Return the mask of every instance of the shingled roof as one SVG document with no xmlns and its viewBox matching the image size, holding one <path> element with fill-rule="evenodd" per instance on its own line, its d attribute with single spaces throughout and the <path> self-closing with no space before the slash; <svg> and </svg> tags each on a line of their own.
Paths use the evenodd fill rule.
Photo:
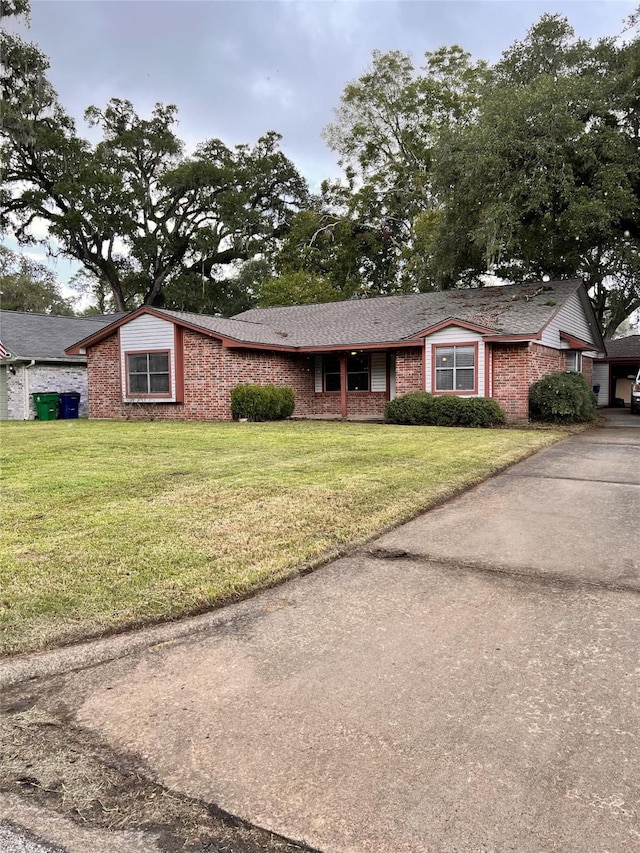
<svg viewBox="0 0 640 853">
<path fill-rule="evenodd" d="M 276 308 L 252 309 L 235 316 L 234 321 L 257 323 L 285 335 L 288 345 L 309 347 L 342 346 L 395 342 L 406 340 L 438 324 L 451 320 L 481 327 L 498 335 L 536 336 L 567 299 L 582 286 L 580 281 L 573 280 L 540 283 L 400 295 L 351 301 Z"/>
<path fill-rule="evenodd" d="M 613 340 L 607 341 L 606 346 L 607 354 L 610 359 L 625 358 L 640 359 L 640 335 L 630 335 L 625 337 Z"/>
<path fill-rule="evenodd" d="M 163 309 L 156 309 L 158 314 L 169 316 L 189 325 L 205 329 L 221 336 L 246 343 L 280 346 L 292 345 L 287 331 L 279 331 L 268 323 L 257 320 L 244 320 L 241 315 L 231 319 L 220 317 Z"/>
<path fill-rule="evenodd" d="M 7 351 L 9 357 L 26 359 L 78 361 L 83 359 L 77 356 L 69 357 L 64 350 L 78 340 L 94 333 L 103 327 L 110 324 L 121 315 L 105 315 L 85 317 L 79 317 L 39 314 L 27 312 L 0 311 L 0 340 Z"/>
<path fill-rule="evenodd" d="M 417 337 L 438 325 L 457 322 L 478 329 L 490 336 L 534 339 L 574 293 L 579 293 L 587 312 L 591 312 L 586 292 L 580 280 L 550 282 L 402 295 L 337 302 L 274 308 L 251 309 L 229 319 L 173 310 L 145 307 L 119 318 L 116 322 L 97 333 L 93 330 L 83 338 L 77 338 L 73 346 L 68 345 L 68 352 L 79 352 L 111 333 L 120 325 L 142 313 L 149 313 L 218 337 L 232 345 L 314 350 L 312 349 L 397 345 Z M 594 318 L 594 334 L 598 334 Z"/>
</svg>

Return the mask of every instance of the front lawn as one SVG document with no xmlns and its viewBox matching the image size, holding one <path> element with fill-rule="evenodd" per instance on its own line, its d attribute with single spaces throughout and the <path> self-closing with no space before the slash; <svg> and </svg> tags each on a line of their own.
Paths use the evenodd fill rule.
<svg viewBox="0 0 640 853">
<path fill-rule="evenodd" d="M 272 583 L 395 524 L 562 436 L 554 431 L 443 429 L 340 423 L 296 422 L 261 424 L 89 422 L 83 420 L 1 424 L 2 503 L 2 543 L 0 547 L 0 653 L 47 647 L 61 642 L 201 610 Z"/>
</svg>

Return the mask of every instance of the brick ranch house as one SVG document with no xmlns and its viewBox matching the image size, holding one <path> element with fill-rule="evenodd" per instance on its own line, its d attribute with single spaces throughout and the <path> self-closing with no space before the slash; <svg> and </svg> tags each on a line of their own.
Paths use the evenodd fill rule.
<svg viewBox="0 0 640 853">
<path fill-rule="evenodd" d="M 137 309 L 68 348 L 67 355 L 87 355 L 90 418 L 145 418 L 197 420 L 231 420 L 230 391 L 238 383 L 289 385 L 296 391 L 295 417 L 381 417 L 387 400 L 410 391 L 495 398 L 511 421 L 528 418 L 528 387 L 549 372 L 581 371 L 591 386 L 593 358 L 605 347 L 583 283 L 575 280 L 392 296 L 353 301 L 277 308 L 252 309 L 229 319 L 147 307 Z"/>
</svg>

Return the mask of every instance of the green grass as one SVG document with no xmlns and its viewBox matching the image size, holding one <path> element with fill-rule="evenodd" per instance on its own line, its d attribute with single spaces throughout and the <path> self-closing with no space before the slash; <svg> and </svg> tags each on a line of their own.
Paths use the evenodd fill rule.
<svg viewBox="0 0 640 853">
<path fill-rule="evenodd" d="M 338 423 L 219 424 L 98 422 L 74 421 L 3 423 L 1 428 L 2 500 L 2 539 L 0 547 L 0 650 L 2 654 L 45 647 L 112 630 L 199 611 L 284 578 L 409 517 L 563 435 L 555 431 L 445 429 Z"/>
</svg>

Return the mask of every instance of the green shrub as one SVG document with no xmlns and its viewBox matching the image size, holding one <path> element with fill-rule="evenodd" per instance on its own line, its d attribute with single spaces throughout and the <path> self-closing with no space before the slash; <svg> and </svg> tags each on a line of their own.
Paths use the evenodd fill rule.
<svg viewBox="0 0 640 853">
<path fill-rule="evenodd" d="M 504 411 L 494 399 L 477 397 L 478 398 L 465 398 L 463 407 L 460 413 L 459 425 L 469 427 L 490 427 L 506 423 L 506 417 Z"/>
<path fill-rule="evenodd" d="M 572 373 L 552 373 L 531 386 L 529 394 L 529 408 L 531 420 L 538 421 L 565 424 L 592 421 L 596 416 L 597 399 L 587 384 L 582 374 Z"/>
<path fill-rule="evenodd" d="M 459 425 L 463 408 L 466 401 L 456 396 L 450 395 L 442 395 L 435 398 L 431 413 L 431 417 L 430 424 L 438 426 L 455 426 Z"/>
<path fill-rule="evenodd" d="M 397 397 L 385 405 L 385 421 L 388 423 L 410 425 L 458 426 L 475 427 L 488 427 L 505 423 L 506 419 L 503 411 L 494 400 L 485 398 L 464 398 L 452 395 L 434 396 L 425 392 L 413 392 Z"/>
<path fill-rule="evenodd" d="M 295 405 L 295 397 L 293 389 L 289 387 L 269 385 L 263 386 L 252 384 L 241 384 L 234 387 L 231 392 L 231 411 L 234 419 L 245 418 L 250 421 L 268 421 L 285 419 L 292 415 Z"/>
<path fill-rule="evenodd" d="M 409 425 L 423 425 L 429 423 L 429 414 L 434 398 L 431 394 L 424 392 L 412 392 L 400 396 L 386 403 L 384 414 L 385 422 L 394 424 Z"/>
</svg>

